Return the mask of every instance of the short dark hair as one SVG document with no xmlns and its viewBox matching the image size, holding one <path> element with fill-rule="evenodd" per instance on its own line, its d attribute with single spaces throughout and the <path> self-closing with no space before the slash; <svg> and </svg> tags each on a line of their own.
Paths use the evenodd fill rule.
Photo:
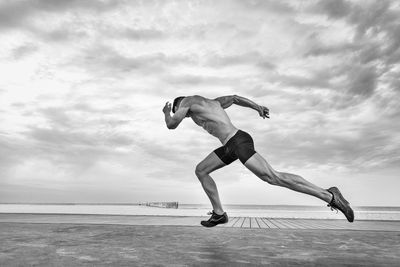
<svg viewBox="0 0 400 267">
<path fill-rule="evenodd" d="M 173 102 L 172 112 L 175 113 L 176 111 L 177 106 L 179 105 L 181 101 L 185 98 L 184 96 L 180 96 L 176 98 L 175 98 Z"/>
</svg>

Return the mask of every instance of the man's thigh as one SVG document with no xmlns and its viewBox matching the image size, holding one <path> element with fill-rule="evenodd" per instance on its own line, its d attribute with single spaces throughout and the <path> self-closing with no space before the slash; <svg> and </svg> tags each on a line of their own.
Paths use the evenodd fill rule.
<svg viewBox="0 0 400 267">
<path fill-rule="evenodd" d="M 196 172 L 201 172 L 210 173 L 227 165 L 218 157 L 214 151 L 213 151 L 197 165 L 196 170 Z"/>
<path fill-rule="evenodd" d="M 273 177 L 277 175 L 277 173 L 270 165 L 261 155 L 256 152 L 256 153 L 247 160 L 244 164 L 249 170 L 262 179 L 265 177 L 263 176 Z"/>
</svg>

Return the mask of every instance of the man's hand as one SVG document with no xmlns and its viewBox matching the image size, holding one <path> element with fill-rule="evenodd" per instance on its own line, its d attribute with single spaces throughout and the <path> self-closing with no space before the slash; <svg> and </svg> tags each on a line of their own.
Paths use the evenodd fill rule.
<svg viewBox="0 0 400 267">
<path fill-rule="evenodd" d="M 167 102 L 166 103 L 162 111 L 164 112 L 166 125 L 167 125 L 168 129 L 174 129 L 178 127 L 178 126 L 186 116 L 186 115 L 189 111 L 190 108 L 189 107 L 184 105 L 180 105 L 178 110 L 171 116 L 171 103 Z"/>
<path fill-rule="evenodd" d="M 263 106 L 259 106 L 258 109 L 259 115 L 262 117 L 264 118 L 262 119 L 269 118 L 269 109 L 267 107 Z"/>
<path fill-rule="evenodd" d="M 170 114 L 171 110 L 171 103 L 167 102 L 166 103 L 162 111 L 163 111 L 164 114 L 168 114 L 166 113 Z"/>
</svg>

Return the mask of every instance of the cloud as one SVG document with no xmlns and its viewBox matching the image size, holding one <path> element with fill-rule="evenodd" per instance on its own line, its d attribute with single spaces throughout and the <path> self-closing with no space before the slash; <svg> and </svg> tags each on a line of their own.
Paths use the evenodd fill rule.
<svg viewBox="0 0 400 267">
<path fill-rule="evenodd" d="M 353 114 L 359 114 L 358 108 L 349 107 L 341 111 L 324 113 L 318 109 L 313 112 L 305 112 L 282 118 L 274 118 L 279 121 L 268 128 L 268 138 L 259 138 L 265 134 L 255 132 L 256 149 L 262 154 L 267 153 L 273 162 L 281 169 L 312 169 L 322 167 L 333 170 L 346 170 L 354 173 L 363 172 L 371 168 L 382 169 L 395 167 L 399 160 L 397 153 L 398 145 L 394 143 L 395 135 L 389 130 L 393 128 L 392 119 L 380 114 L 373 114 L 380 108 L 377 106 L 370 111 L 364 111 L 367 120 Z M 371 105 L 370 104 L 363 104 L 364 108 Z"/>
<path fill-rule="evenodd" d="M 274 69 L 275 65 L 258 52 L 249 52 L 244 54 L 234 55 L 210 55 L 207 61 L 206 65 L 213 67 L 230 67 L 239 65 L 252 66 L 258 67 L 263 70 L 270 70 Z"/>
<path fill-rule="evenodd" d="M 83 51 L 83 55 L 79 60 L 80 66 L 94 73 L 102 73 L 111 76 L 116 73 L 124 73 L 137 71 L 143 74 L 152 75 L 155 73 L 163 73 L 166 67 L 177 66 L 196 62 L 196 58 L 184 55 L 166 55 L 163 53 L 154 53 L 137 56 L 127 56 L 110 47 L 101 45 Z"/>
<path fill-rule="evenodd" d="M 351 10 L 353 6 L 351 3 L 345 0 L 327 0 L 323 1 L 318 1 L 316 5 L 312 7 L 313 11 L 317 12 L 318 13 L 325 13 L 331 18 L 335 19 L 342 18 L 350 14 Z"/>
<path fill-rule="evenodd" d="M 367 32 L 367 31 L 371 29 L 373 33 L 379 31 L 381 27 L 387 24 L 388 22 L 385 18 L 391 18 L 394 14 L 390 10 L 391 3 L 388 1 L 373 1 L 372 4 L 364 6 L 358 5 L 353 8 L 353 10 L 348 19 L 350 23 L 356 24 L 357 34 L 356 36 L 364 36 Z"/>
<path fill-rule="evenodd" d="M 377 81 L 378 75 L 374 66 L 364 67 L 366 66 L 356 66 L 348 71 L 348 87 L 351 93 L 360 96 L 368 96 L 372 95 L 377 85 Z"/>
<path fill-rule="evenodd" d="M 289 14 L 294 12 L 295 10 L 294 8 L 284 1 L 263 0 L 247 0 L 243 1 L 239 0 L 235 2 L 240 6 L 244 7 L 249 10 L 253 12 L 263 12 L 268 11 L 269 13 L 280 14 Z"/>
<path fill-rule="evenodd" d="M 70 117 L 66 114 L 65 109 L 53 107 L 49 107 L 41 110 L 40 111 L 43 115 L 48 120 L 51 127 L 57 127 L 55 128 L 62 127 L 71 127 L 71 121 Z"/>
<path fill-rule="evenodd" d="M 329 81 L 324 88 L 338 93 L 334 98 L 336 102 L 335 107 L 340 109 L 359 104 L 371 97 L 384 87 L 388 90 L 395 90 L 391 81 L 392 73 L 400 59 L 398 48 L 400 44 L 399 31 L 399 11 L 391 1 L 319 1 L 315 4 L 311 4 L 304 10 L 318 16 L 324 15 L 329 19 L 331 24 L 312 33 L 305 42 L 310 46 L 306 47 L 303 55 L 306 59 L 324 64 L 326 76 L 322 77 Z M 308 72 L 308 77 L 319 77 L 320 70 L 310 68 Z M 349 34 L 340 36 L 337 32 L 338 25 L 343 25 Z M 327 33 L 331 32 L 333 37 L 338 34 L 339 38 L 331 38 Z"/>
<path fill-rule="evenodd" d="M 75 0 L 66 2 L 61 0 L 33 0 L 31 1 L 3 1 L 0 7 L 0 28 L 15 28 L 27 24 L 27 22 L 30 18 L 43 12 L 50 13 L 62 13 L 70 11 L 82 10 L 96 12 L 102 12 L 109 11 L 117 7 L 121 2 L 112 0 L 108 1 L 79 1 Z"/>
<path fill-rule="evenodd" d="M 271 81 L 276 82 L 277 82 L 282 85 L 293 86 L 293 87 L 302 88 L 304 87 L 309 88 L 326 88 L 330 86 L 328 80 L 326 79 L 322 79 L 316 75 L 313 75 L 313 77 L 308 77 L 297 75 L 276 74 L 278 75 L 273 75 Z"/>
<path fill-rule="evenodd" d="M 314 56 L 329 55 L 346 54 L 356 52 L 362 48 L 361 44 L 350 43 L 328 44 L 317 43 L 313 43 L 312 45 L 304 55 L 304 56 L 308 57 L 309 56 Z"/>
<path fill-rule="evenodd" d="M 8 177 L 8 172 L 11 168 L 12 167 L 19 162 L 21 155 L 23 155 L 23 151 L 21 151 L 19 143 L 14 140 L 9 136 L 1 132 L 0 135 L 0 174 L 2 174 L 3 178 Z"/>
<path fill-rule="evenodd" d="M 157 29 L 147 28 L 148 29 L 144 28 L 135 29 L 131 28 L 120 29 L 116 28 L 118 29 L 109 29 L 105 30 L 105 33 L 109 33 L 108 34 L 117 38 L 125 38 L 136 41 L 145 41 L 158 40 L 162 40 L 168 37 L 165 32 Z"/>
<path fill-rule="evenodd" d="M 19 59 L 23 58 L 32 54 L 38 51 L 39 49 L 37 46 L 31 43 L 27 43 L 14 49 L 12 53 L 14 58 L 18 60 Z"/>
<path fill-rule="evenodd" d="M 338 1 L 331 0 L 327 1 L 319 1 L 316 5 L 311 7 L 314 12 L 326 14 L 330 19 L 344 19 L 347 23 L 355 28 L 355 33 L 353 37 L 353 44 L 350 44 L 350 49 L 353 45 L 357 50 L 367 45 L 368 50 L 374 49 L 376 53 L 377 48 L 364 41 L 364 38 L 372 39 L 373 42 L 378 42 L 385 52 L 381 56 L 387 56 L 396 51 L 399 43 L 400 43 L 398 35 L 399 27 L 398 20 L 400 13 L 398 9 L 394 8 L 393 2 L 389 1 L 372 1 L 352 3 L 348 1 Z"/>
<path fill-rule="evenodd" d="M 236 79 L 233 77 L 208 76 L 204 75 L 199 75 L 185 74 L 177 75 L 172 74 L 164 76 L 165 81 L 172 85 L 188 86 L 193 87 L 204 85 L 212 86 L 213 85 L 225 85 L 227 86 L 234 85 Z"/>
<path fill-rule="evenodd" d="M 68 26 L 64 26 L 57 29 L 49 31 L 36 29 L 32 29 L 32 33 L 33 32 L 38 36 L 45 41 L 56 42 L 63 42 L 67 41 L 78 40 L 84 38 L 88 36 L 85 32 L 78 29 L 72 29 Z"/>
<path fill-rule="evenodd" d="M 161 110 L 166 101 L 178 95 L 202 95 L 213 98 L 223 95 L 239 94 L 271 109 L 271 120 L 260 120 L 256 111 L 233 105 L 227 112 L 236 126 L 251 133 L 255 139 L 257 151 L 266 156 L 273 166 L 282 171 L 308 172 L 337 181 L 337 177 L 346 177 L 346 182 L 356 187 L 353 173 L 374 173 L 381 178 L 384 169 L 398 169 L 399 91 L 400 30 L 398 8 L 394 1 L 301 1 L 222 1 L 216 2 L 166 1 L 34 1 L 3 1 L 0 5 L 1 48 L 5 55 L 0 62 L 1 123 L 0 144 L 0 183 L 10 190 L 1 194 L 13 195 L 21 183 L 39 191 L 45 188 L 64 191 L 63 200 L 75 195 L 66 188 L 75 188 L 81 193 L 87 185 L 95 185 L 99 195 L 115 187 L 114 198 L 120 198 L 118 192 L 127 192 L 123 199 L 143 198 L 157 187 L 163 197 L 167 194 L 167 185 L 174 184 L 172 196 L 191 200 L 185 189 L 191 183 L 198 185 L 194 172 L 195 165 L 221 144 L 188 119 L 184 120 L 177 130 L 168 131 Z M 232 169 L 214 173 L 215 177 L 226 182 L 246 176 L 246 169 L 238 162 Z M 237 191 L 229 191 L 230 195 L 237 196 Z"/>
<path fill-rule="evenodd" d="M 23 112 L 24 124 L 19 133 L 0 135 L 2 146 L 0 161 L 3 167 L 2 171 L 8 173 L 18 166 L 36 159 L 42 162 L 47 162 L 72 175 L 81 175 L 85 170 L 89 169 L 100 161 L 107 159 L 115 162 L 117 158 L 122 157 L 135 146 L 135 139 L 133 133 L 123 129 L 133 122 L 123 118 L 127 117 L 119 114 L 127 111 L 122 108 L 107 109 L 99 107 L 95 109 L 79 102 L 71 101 L 72 103 L 59 106 L 53 104 L 48 107 L 40 107 L 44 103 L 28 104 L 15 103 L 15 110 Z"/>
</svg>

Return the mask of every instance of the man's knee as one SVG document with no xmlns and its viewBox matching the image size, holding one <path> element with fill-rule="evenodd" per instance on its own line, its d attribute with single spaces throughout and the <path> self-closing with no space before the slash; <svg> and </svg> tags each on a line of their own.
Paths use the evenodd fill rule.
<svg viewBox="0 0 400 267">
<path fill-rule="evenodd" d="M 272 185 L 280 185 L 281 180 L 280 177 L 279 173 L 274 171 L 275 172 L 266 172 L 262 174 L 261 179 L 266 182 Z"/>
<path fill-rule="evenodd" d="M 206 175 L 207 175 L 207 173 L 204 168 L 205 167 L 202 167 L 201 163 L 197 165 L 195 169 L 195 173 L 198 178 L 200 179 Z"/>
</svg>

